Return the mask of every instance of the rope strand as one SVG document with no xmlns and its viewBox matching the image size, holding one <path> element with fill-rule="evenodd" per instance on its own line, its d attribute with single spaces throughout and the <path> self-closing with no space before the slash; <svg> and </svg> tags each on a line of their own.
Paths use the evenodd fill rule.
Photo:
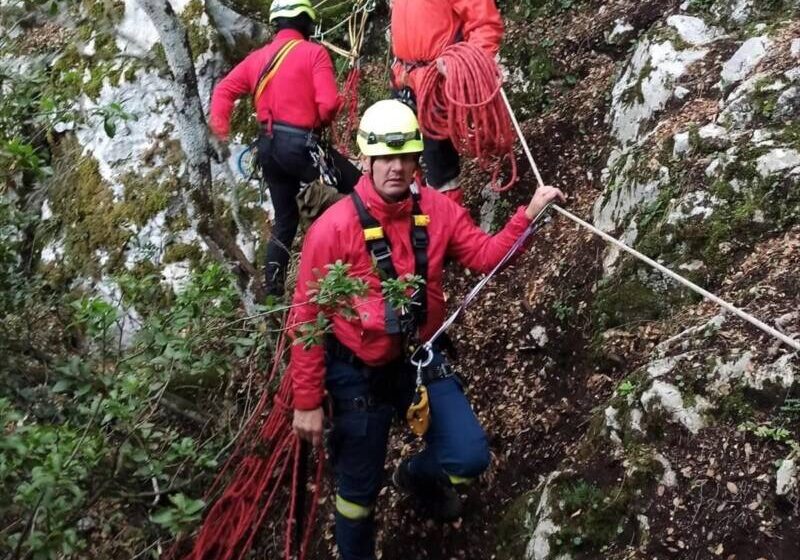
<svg viewBox="0 0 800 560">
<path fill-rule="evenodd" d="M 734 314 L 745 321 L 796 350 L 800 350 L 800 343 L 746 312 L 738 308 L 657 262 L 615 238 L 609 235 L 557 205 L 553 204 L 553 209 L 578 225 L 587 229 L 596 235 L 636 258 L 714 303 Z M 545 186 L 543 180 L 512 108 L 504 91 L 501 90 L 501 95 L 518 136 L 536 177 L 539 187 Z"/>
</svg>

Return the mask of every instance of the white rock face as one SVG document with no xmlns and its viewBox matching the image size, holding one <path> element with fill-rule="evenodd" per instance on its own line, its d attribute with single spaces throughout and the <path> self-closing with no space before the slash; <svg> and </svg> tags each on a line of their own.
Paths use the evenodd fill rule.
<svg viewBox="0 0 800 560">
<path fill-rule="evenodd" d="M 146 54 L 159 40 L 158 34 L 152 22 L 136 0 L 125 0 L 125 8 L 123 19 L 117 27 L 117 37 L 116 41 L 117 47 L 121 52 L 139 56 Z M 192 0 L 169 0 L 175 12 L 179 15 Z"/>
<path fill-rule="evenodd" d="M 556 471 L 548 476 L 548 480 L 545 482 L 543 491 L 536 509 L 535 516 L 538 521 L 536 526 L 526 548 L 525 556 L 526 560 L 547 560 L 550 554 L 549 540 L 551 535 L 557 532 L 560 528 L 551 520 L 552 508 L 550 504 L 550 484 L 554 478 L 560 474 Z"/>
<path fill-rule="evenodd" d="M 690 148 L 690 136 L 689 132 L 682 132 L 674 135 L 674 139 L 673 156 L 676 157 L 688 152 Z"/>
<path fill-rule="evenodd" d="M 689 407 L 685 406 L 680 391 L 673 385 L 656 379 L 650 388 L 641 395 L 641 402 L 646 412 L 650 412 L 655 407 L 660 407 L 676 422 L 682 425 L 693 434 L 696 434 L 706 425 L 701 413 L 710 407 L 710 403 L 701 396 L 696 396 L 694 405 Z"/>
<path fill-rule="evenodd" d="M 651 119 L 656 112 L 662 109 L 673 94 L 675 81 L 686 72 L 690 64 L 705 57 L 707 50 L 691 50 L 677 51 L 670 41 L 653 44 L 644 39 L 638 46 L 623 76 L 615 85 L 612 92 L 611 124 L 614 135 L 623 146 L 632 142 L 639 138 L 642 125 Z M 650 69 L 647 74 L 643 76 L 645 69 Z"/>
<path fill-rule="evenodd" d="M 752 360 L 753 354 L 749 351 L 744 353 L 741 357 L 732 362 L 726 362 L 718 358 L 715 366 L 710 376 L 713 380 L 712 385 L 713 391 L 722 395 L 729 395 L 731 383 L 745 378 L 746 374 L 753 370 Z"/>
<path fill-rule="evenodd" d="M 694 46 L 701 46 L 713 41 L 723 33 L 718 28 L 709 28 L 702 19 L 696 17 L 683 15 L 672 15 L 667 20 L 667 24 L 675 28 L 682 40 Z"/>
<path fill-rule="evenodd" d="M 621 251 L 616 245 L 609 245 L 606 250 L 603 261 L 604 275 L 611 275 L 615 270 Z M 634 218 L 628 225 L 619 240 L 630 246 L 635 242 L 638 237 L 638 229 L 636 220 Z"/>
<path fill-rule="evenodd" d="M 654 457 L 662 466 L 664 470 L 660 483 L 667 487 L 673 487 L 677 485 L 677 477 L 675 471 L 673 470 L 669 461 L 663 454 L 657 453 Z"/>
<path fill-rule="evenodd" d="M 616 19 L 614 28 L 607 34 L 606 41 L 610 44 L 621 44 L 631 37 L 634 31 L 634 27 L 624 20 L 620 19 Z"/>
<path fill-rule="evenodd" d="M 796 58 L 800 58 L 800 38 L 796 39 L 793 39 L 790 46 L 790 52 L 792 56 Z"/>
<path fill-rule="evenodd" d="M 540 325 L 537 325 L 532 328 L 530 332 L 530 338 L 537 346 L 542 347 L 546 345 L 549 340 L 545 327 Z"/>
<path fill-rule="evenodd" d="M 749 18 L 752 11 L 753 0 L 735 0 L 731 8 L 730 16 L 733 21 L 739 24 L 745 23 Z"/>
<path fill-rule="evenodd" d="M 748 379 L 748 385 L 759 390 L 764 389 L 766 385 L 771 385 L 787 389 L 793 385 L 798 377 L 798 361 L 797 354 L 786 354 L 772 363 L 755 370 Z"/>
<path fill-rule="evenodd" d="M 756 167 L 757 171 L 762 177 L 766 177 L 772 174 L 795 168 L 800 164 L 800 152 L 793 149 L 776 148 L 758 158 Z"/>
<path fill-rule="evenodd" d="M 161 271 L 163 282 L 169 285 L 176 294 L 182 293 L 191 280 L 191 264 L 188 260 L 165 264 Z"/>
<path fill-rule="evenodd" d="M 796 86 L 792 86 L 781 93 L 775 104 L 774 114 L 775 118 L 788 120 L 800 114 L 800 87 Z"/>
<path fill-rule="evenodd" d="M 593 214 L 594 225 L 603 231 L 612 232 L 621 226 L 630 213 L 638 207 L 653 201 L 658 195 L 661 186 L 669 182 L 669 170 L 665 167 L 661 167 L 659 179 L 640 184 L 633 181 L 625 181 L 625 167 L 619 174 L 622 179 L 617 187 L 606 197 L 598 198 L 594 205 Z"/>
<path fill-rule="evenodd" d="M 721 77 L 724 82 L 730 84 L 740 81 L 747 77 L 766 54 L 771 42 L 767 37 L 755 37 L 745 41 L 732 57 L 723 65 Z"/>
<path fill-rule="evenodd" d="M 776 474 L 776 493 L 780 496 L 787 496 L 791 494 L 796 490 L 798 485 L 797 474 L 797 464 L 795 459 L 791 458 L 788 458 L 783 460 Z"/>
<path fill-rule="evenodd" d="M 673 206 L 666 219 L 667 223 L 674 225 L 699 216 L 701 220 L 708 218 L 720 204 L 722 202 L 712 195 L 705 191 L 692 191 L 683 197 Z"/>
</svg>

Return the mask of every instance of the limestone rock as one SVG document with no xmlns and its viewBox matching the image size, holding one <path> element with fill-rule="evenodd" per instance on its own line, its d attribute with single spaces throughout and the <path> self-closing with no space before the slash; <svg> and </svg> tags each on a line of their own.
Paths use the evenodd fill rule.
<svg viewBox="0 0 800 560">
<path fill-rule="evenodd" d="M 650 412 L 656 407 L 663 409 L 675 422 L 684 426 L 690 433 L 697 434 L 705 425 L 702 413 L 711 406 L 702 396 L 695 396 L 695 403 L 691 406 L 685 406 L 680 390 L 673 385 L 656 379 L 650 388 L 642 394 L 640 399 L 645 411 Z"/>
<path fill-rule="evenodd" d="M 667 24 L 675 28 L 682 40 L 694 46 L 700 46 L 712 42 L 722 34 L 720 30 L 716 28 L 709 28 L 702 19 L 696 17 L 683 15 L 672 15 L 667 20 Z"/>
<path fill-rule="evenodd" d="M 796 491 L 798 484 L 797 461 L 793 458 L 788 458 L 783 460 L 776 474 L 776 493 L 780 496 L 788 496 Z"/>
<path fill-rule="evenodd" d="M 732 57 L 723 66 L 721 74 L 722 80 L 726 83 L 731 84 L 742 80 L 747 77 L 766 54 L 767 50 L 772 42 L 766 37 L 755 37 L 745 41 Z"/>
<path fill-rule="evenodd" d="M 757 172 L 764 177 L 800 166 L 800 152 L 794 149 L 776 148 L 761 156 L 757 160 Z"/>
</svg>

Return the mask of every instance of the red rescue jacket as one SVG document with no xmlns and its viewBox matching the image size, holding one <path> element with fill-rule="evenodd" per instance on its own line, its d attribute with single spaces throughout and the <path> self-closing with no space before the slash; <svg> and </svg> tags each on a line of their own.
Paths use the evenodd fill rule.
<svg viewBox="0 0 800 560">
<path fill-rule="evenodd" d="M 350 319 L 338 314 L 332 317 L 333 335 L 366 363 L 374 366 L 387 363 L 400 355 L 401 343 L 399 335 L 387 335 L 384 325 L 384 306 L 379 279 L 365 245 L 364 234 L 352 199 L 347 197 L 334 205 L 312 224 L 305 238 L 293 303 L 295 307 L 289 320 L 290 333 L 301 324 L 315 321 L 320 310 L 315 304 L 309 302 L 309 283 L 326 274 L 325 266 L 338 260 L 351 264 L 350 275 L 363 279 L 368 285 L 368 294 L 353 301 L 357 317 Z M 445 306 L 442 287 L 444 259 L 450 256 L 472 270 L 484 273 L 490 271 L 506 253 L 530 223 L 524 212 L 524 207 L 520 207 L 501 232 L 493 236 L 486 234 L 474 224 L 467 210 L 434 189 L 422 187 L 420 191 L 420 208 L 429 218 L 428 276 L 426 280 L 428 304 L 427 320 L 420 330 L 422 339 L 430 337 L 445 319 Z M 391 258 L 398 275 L 414 274 L 415 261 L 411 240 L 412 202 L 410 198 L 397 203 L 386 203 L 376 192 L 370 178 L 364 175 L 354 189 L 362 198 L 369 212 L 381 225 L 392 249 Z M 310 410 L 321 405 L 324 394 L 325 363 L 323 346 L 316 345 L 307 350 L 299 343 L 292 346 L 288 375 L 292 377 L 295 409 Z"/>
<path fill-rule="evenodd" d="M 393 67 L 395 87 L 409 86 L 416 91 L 416 69 L 411 68 L 417 63 L 428 63 L 436 59 L 446 47 L 459 40 L 465 40 L 484 50 L 494 57 L 499 50 L 503 32 L 502 18 L 493 0 L 393 0 L 391 11 L 391 29 L 392 51 L 398 61 Z"/>
<path fill-rule="evenodd" d="M 321 45 L 304 40 L 289 53 L 272 80 L 259 99 L 256 107 L 257 117 L 260 122 L 278 121 L 301 128 L 311 129 L 329 124 L 333 119 L 341 103 L 338 93 L 332 61 L 326 49 Z M 292 29 L 285 29 L 278 32 L 273 41 L 250 54 L 217 84 L 213 92 L 210 107 L 210 127 L 217 136 L 224 138 L 229 134 L 230 118 L 236 100 L 245 95 L 254 93 L 263 70 L 280 48 L 291 39 L 304 39 L 301 33 Z"/>
</svg>

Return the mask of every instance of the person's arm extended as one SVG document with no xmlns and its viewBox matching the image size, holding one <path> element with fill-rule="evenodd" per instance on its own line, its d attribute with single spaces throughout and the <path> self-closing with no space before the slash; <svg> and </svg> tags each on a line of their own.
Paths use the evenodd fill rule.
<svg viewBox="0 0 800 560">
<path fill-rule="evenodd" d="M 334 262 L 330 249 L 332 244 L 327 234 L 312 225 L 307 234 L 303 246 L 293 302 L 294 306 L 289 318 L 288 327 L 293 343 L 290 352 L 290 361 L 287 373 L 292 379 L 294 416 L 293 427 L 298 436 L 317 445 L 321 440 L 322 432 L 325 367 L 324 348 L 321 340 L 307 347 L 297 337 L 308 329 L 313 328 L 321 311 L 309 292 L 309 284 L 325 273 L 325 266 Z"/>
<path fill-rule="evenodd" d="M 453 202 L 456 214 L 454 231 L 447 252 L 467 267 L 478 272 L 486 273 L 497 265 L 532 221 L 547 204 L 554 201 L 565 202 L 565 195 L 558 189 L 546 186 L 538 189 L 527 207 L 520 206 L 502 230 L 494 235 L 487 234 L 474 224 L 467 210 Z"/>
<path fill-rule="evenodd" d="M 223 78 L 213 90 L 209 112 L 209 124 L 212 131 L 216 136 L 222 139 L 227 139 L 230 129 L 230 117 L 237 99 L 251 92 L 253 88 L 253 72 L 258 72 L 259 57 L 257 56 L 259 51 L 250 54 Z"/>
</svg>

